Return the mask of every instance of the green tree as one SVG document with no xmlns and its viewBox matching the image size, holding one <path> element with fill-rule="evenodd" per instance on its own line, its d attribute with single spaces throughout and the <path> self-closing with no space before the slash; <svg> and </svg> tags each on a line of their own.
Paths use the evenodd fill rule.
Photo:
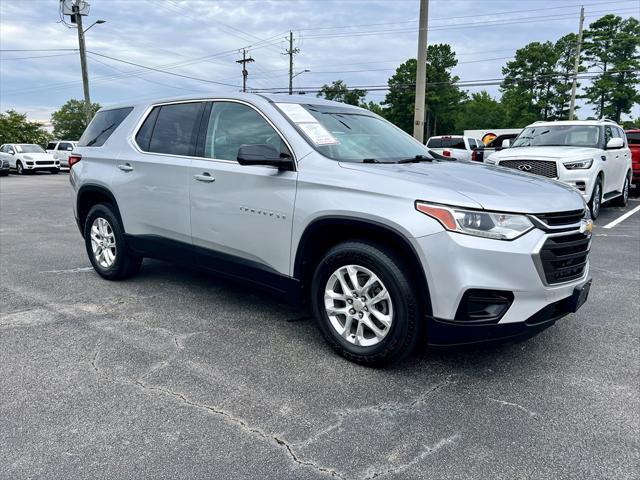
<svg viewBox="0 0 640 480">
<path fill-rule="evenodd" d="M 503 93 L 505 106 L 509 115 L 510 123 L 514 126 L 525 124 L 532 120 L 548 120 L 553 119 L 554 95 L 557 83 L 556 66 L 560 56 L 553 43 L 548 41 L 543 43 L 533 42 L 516 51 L 515 59 L 507 63 L 502 70 L 504 77 L 501 87 Z"/>
<path fill-rule="evenodd" d="M 554 47 L 558 56 L 558 60 L 556 66 L 556 71 L 559 76 L 555 79 L 553 92 L 551 118 L 555 120 L 563 120 L 568 119 L 569 114 L 572 84 L 575 68 L 575 59 L 577 52 L 577 34 L 571 33 L 562 37 L 555 43 Z M 578 71 L 583 73 L 586 69 L 582 64 L 584 49 L 581 53 L 581 57 Z M 580 82 L 577 82 L 576 89 L 580 88 Z M 576 104 L 575 111 L 579 108 Z"/>
<path fill-rule="evenodd" d="M 504 105 L 490 96 L 487 91 L 483 91 L 471 94 L 471 98 L 463 103 L 456 117 L 455 132 L 461 132 L 470 129 L 509 128 L 506 119 Z"/>
<path fill-rule="evenodd" d="M 37 122 L 27 120 L 26 115 L 17 113 L 15 110 L 8 110 L 4 113 L 0 113 L 0 144 L 9 143 L 32 143 L 44 146 L 51 139 L 51 135 Z"/>
<path fill-rule="evenodd" d="M 337 80 L 330 85 L 325 84 L 317 94 L 317 97 L 323 97 L 328 100 L 336 101 L 352 105 L 360 106 L 362 101 L 367 94 L 367 90 L 355 89 L 349 89 L 345 83 L 341 80 Z"/>
<path fill-rule="evenodd" d="M 623 113 L 629 113 L 633 105 L 640 101 L 640 97 L 637 86 L 640 82 L 640 57 L 638 51 L 640 47 L 640 22 L 632 17 L 624 20 L 620 17 L 609 13 L 591 24 L 584 34 L 585 40 L 584 45 L 585 55 L 589 68 L 595 68 L 601 72 L 585 90 L 585 98 L 595 106 L 596 115 L 600 117 L 605 116 L 619 121 Z"/>
<path fill-rule="evenodd" d="M 51 121 L 54 127 L 54 136 L 59 139 L 72 140 L 78 140 L 84 131 L 87 125 L 84 112 L 84 101 L 74 99 L 70 99 L 58 110 L 51 115 Z M 92 117 L 100 109 L 100 105 L 96 103 L 92 103 Z"/>
<path fill-rule="evenodd" d="M 425 137 L 440 133 L 452 133 L 455 127 L 457 112 L 460 103 L 466 99 L 466 95 L 456 84 L 460 79 L 456 76 L 452 75 L 451 71 L 457 64 L 455 53 L 449 44 L 437 44 L 428 46 L 427 53 L 426 121 Z M 388 81 L 389 91 L 384 100 L 386 118 L 407 132 L 413 133 L 416 73 L 417 59 L 409 59 L 398 67 L 395 73 Z"/>
<path fill-rule="evenodd" d="M 376 114 L 382 116 L 384 118 L 386 113 L 384 108 L 379 104 L 375 102 L 371 101 L 367 102 L 369 103 L 364 104 L 364 103 L 360 105 L 361 107 L 371 111 Z"/>
</svg>

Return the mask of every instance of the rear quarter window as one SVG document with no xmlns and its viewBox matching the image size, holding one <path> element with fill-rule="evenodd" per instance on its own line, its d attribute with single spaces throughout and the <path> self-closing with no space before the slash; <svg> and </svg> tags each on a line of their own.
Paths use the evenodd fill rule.
<svg viewBox="0 0 640 480">
<path fill-rule="evenodd" d="M 84 132 L 78 143 L 79 147 L 98 147 L 102 146 L 115 130 L 129 114 L 134 109 L 132 107 L 121 108 L 101 111 L 96 114 Z"/>
</svg>

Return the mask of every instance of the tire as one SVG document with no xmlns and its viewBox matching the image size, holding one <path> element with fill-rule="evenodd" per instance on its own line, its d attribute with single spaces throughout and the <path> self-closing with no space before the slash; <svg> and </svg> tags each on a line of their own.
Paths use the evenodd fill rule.
<svg viewBox="0 0 640 480">
<path fill-rule="evenodd" d="M 50 172 L 52 174 L 59 174 L 60 170 L 59 168 L 53 168 L 55 169 L 51 169 Z"/>
<path fill-rule="evenodd" d="M 628 203 L 629 198 L 630 182 L 630 173 L 627 173 L 623 186 L 622 193 L 619 197 L 617 197 L 612 201 L 612 205 L 622 207 L 626 207 Z"/>
<path fill-rule="evenodd" d="M 25 171 L 21 161 L 19 159 L 16 163 L 16 171 L 18 175 L 25 175 Z"/>
<path fill-rule="evenodd" d="M 591 213 L 591 217 L 593 220 L 597 219 L 600 213 L 602 201 L 602 183 L 601 178 L 598 178 L 593 190 L 591 199 L 588 204 Z"/>
<path fill-rule="evenodd" d="M 400 259 L 387 249 L 364 241 L 349 241 L 331 248 L 324 256 L 316 268 L 311 284 L 311 301 L 315 322 L 326 340 L 336 352 L 351 361 L 368 366 L 383 366 L 396 362 L 409 355 L 416 347 L 420 338 L 423 321 L 420 303 L 414 294 L 416 290 L 406 267 Z M 359 288 L 364 287 L 372 274 L 377 278 L 366 290 L 359 292 L 362 297 L 352 297 L 354 289 L 346 266 L 357 268 L 356 275 Z M 368 303 L 380 294 L 381 287 L 387 291 L 389 300 L 381 300 L 377 303 Z M 339 298 L 343 283 L 337 280 L 341 270 L 349 294 Z M 372 322 L 382 337 L 374 334 L 374 330 L 368 327 Z M 380 316 L 385 317 L 386 325 L 379 320 Z M 336 315 L 336 309 L 345 311 Z M 358 341 L 358 331 L 362 335 Z M 377 315 L 372 313 L 375 308 Z"/>
<path fill-rule="evenodd" d="M 124 231 L 112 205 L 107 203 L 101 203 L 92 207 L 87 216 L 84 226 L 85 247 L 90 260 L 96 272 L 104 278 L 110 280 L 121 280 L 135 275 L 140 269 L 142 258 L 134 254 L 127 245 L 124 235 Z"/>
</svg>

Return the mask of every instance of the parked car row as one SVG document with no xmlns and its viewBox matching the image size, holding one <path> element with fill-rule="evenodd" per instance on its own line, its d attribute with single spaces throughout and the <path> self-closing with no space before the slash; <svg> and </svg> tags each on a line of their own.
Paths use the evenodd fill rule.
<svg viewBox="0 0 640 480">
<path fill-rule="evenodd" d="M 68 141 L 49 142 L 46 150 L 35 144 L 14 143 L 10 144 L 4 144 L 0 146 L 0 175 L 7 176 L 12 169 L 19 175 L 29 174 L 38 171 L 48 171 L 53 174 L 58 174 L 61 168 L 69 168 L 68 158 L 78 142 Z"/>
</svg>

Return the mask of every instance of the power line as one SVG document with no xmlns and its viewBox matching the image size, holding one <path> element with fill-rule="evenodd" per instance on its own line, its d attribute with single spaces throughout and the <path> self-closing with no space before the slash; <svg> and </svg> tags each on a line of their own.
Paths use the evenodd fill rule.
<svg viewBox="0 0 640 480">
<path fill-rule="evenodd" d="M 75 55 L 75 53 L 62 53 L 64 54 L 42 55 L 34 56 L 20 57 L 4 58 L 0 58 L 0 62 L 4 62 L 14 60 L 22 60 L 33 59 L 46 58 L 55 57 L 68 56 Z"/>
</svg>

